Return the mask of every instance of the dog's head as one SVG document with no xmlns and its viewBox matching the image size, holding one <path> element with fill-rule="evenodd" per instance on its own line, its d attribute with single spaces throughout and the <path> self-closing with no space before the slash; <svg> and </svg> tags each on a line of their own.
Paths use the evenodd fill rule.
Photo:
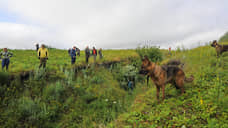
<svg viewBox="0 0 228 128">
<path fill-rule="evenodd" d="M 216 47 L 218 44 L 216 40 L 214 40 L 211 45 L 212 47 Z"/>
<path fill-rule="evenodd" d="M 139 74 L 147 75 L 149 72 L 148 66 L 149 67 L 151 62 L 150 62 L 148 57 L 147 56 L 143 56 L 145 57 L 142 59 L 141 71 L 140 69 Z"/>
</svg>

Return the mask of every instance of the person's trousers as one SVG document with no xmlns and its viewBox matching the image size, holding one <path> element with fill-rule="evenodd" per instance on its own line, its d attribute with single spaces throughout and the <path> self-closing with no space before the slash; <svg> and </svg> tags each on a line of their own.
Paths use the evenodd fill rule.
<svg viewBox="0 0 228 128">
<path fill-rule="evenodd" d="M 7 71 L 8 69 L 8 68 L 10 61 L 9 59 L 2 59 L 2 70 L 3 70 L 5 66 Z"/>
<path fill-rule="evenodd" d="M 39 68 L 43 67 L 44 69 L 46 66 L 47 59 L 45 58 L 40 58 L 40 63 Z"/>
<path fill-rule="evenodd" d="M 94 59 L 94 62 L 96 62 L 96 55 L 93 55 Z"/>
<path fill-rule="evenodd" d="M 86 55 L 86 63 L 90 62 L 89 61 L 89 57 L 90 56 Z"/>
<path fill-rule="evenodd" d="M 103 57 L 101 53 L 99 56 L 100 56 L 100 59 L 104 58 Z"/>
<path fill-rule="evenodd" d="M 71 57 L 71 64 L 75 64 L 76 58 L 77 57 Z"/>
</svg>

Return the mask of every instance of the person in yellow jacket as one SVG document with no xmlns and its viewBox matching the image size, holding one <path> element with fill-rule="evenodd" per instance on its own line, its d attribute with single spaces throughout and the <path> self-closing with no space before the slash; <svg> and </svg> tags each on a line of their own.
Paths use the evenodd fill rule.
<svg viewBox="0 0 228 128">
<path fill-rule="evenodd" d="M 38 58 L 40 61 L 40 63 L 39 68 L 43 67 L 44 69 L 46 67 L 46 63 L 48 59 L 48 52 L 47 47 L 46 49 L 44 44 L 42 44 L 37 53 L 38 53 Z"/>
</svg>

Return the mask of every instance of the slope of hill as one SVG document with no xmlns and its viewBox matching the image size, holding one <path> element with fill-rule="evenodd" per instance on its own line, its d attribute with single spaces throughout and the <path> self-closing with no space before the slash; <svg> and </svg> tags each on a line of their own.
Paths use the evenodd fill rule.
<svg viewBox="0 0 228 128">
<path fill-rule="evenodd" d="M 173 52 L 173 56 L 170 58 L 165 58 L 168 59 L 174 58 L 182 60 L 185 64 L 184 70 L 187 75 L 193 74 L 195 78 L 194 83 L 185 84 L 186 93 L 184 95 L 180 95 L 180 91 L 171 85 L 167 85 L 165 90 L 166 94 L 166 99 L 161 102 L 157 102 L 156 97 L 156 90 L 154 85 L 150 82 L 150 89 L 144 93 L 137 96 L 129 111 L 123 114 L 110 124 L 110 127 L 127 128 L 150 128 L 148 127 L 154 128 L 173 127 L 171 128 L 180 127 L 186 128 L 184 127 L 194 128 L 207 127 L 212 128 L 219 127 L 223 128 L 228 127 L 228 53 L 224 54 L 221 58 L 216 58 L 214 49 L 209 46 L 199 47 L 192 50 L 188 50 L 176 52 Z"/>
<path fill-rule="evenodd" d="M 16 55 L 12 59 L 11 72 L 19 72 L 27 69 L 34 70 L 34 74 L 30 75 L 29 79 L 22 81 L 16 77 L 15 80 L 5 84 L 0 82 L 0 127 L 17 127 L 21 128 L 28 127 L 47 127 L 54 128 L 58 127 L 65 128 L 71 127 L 94 128 L 122 128 L 140 127 L 145 128 L 149 127 L 153 128 L 164 127 L 212 127 L 227 127 L 228 113 L 228 55 L 226 52 L 221 58 L 216 58 L 214 47 L 205 46 L 189 50 L 178 50 L 172 52 L 172 56 L 168 56 L 167 51 L 163 51 L 164 60 L 163 63 L 172 58 L 179 59 L 185 63 L 184 70 L 187 76 L 193 74 L 195 78 L 194 82 L 185 85 L 186 93 L 180 97 L 180 92 L 171 85 L 166 85 L 166 99 L 158 103 L 155 97 L 155 88 L 151 80 L 149 86 L 146 87 L 145 78 L 138 74 L 141 61 L 134 50 L 104 51 L 105 59 L 99 62 L 118 60 L 126 60 L 106 67 L 99 67 L 91 63 L 90 68 L 82 69 L 78 71 L 72 69 L 67 52 L 60 50 L 50 51 L 51 56 L 48 65 L 48 70 L 37 69 L 38 61 L 34 51 L 13 51 Z M 78 60 L 78 64 L 84 64 L 84 56 L 82 55 Z M 0 73 L 0 81 L 7 77 L 7 73 Z M 128 81 L 134 81 L 133 90 L 128 87 Z M 29 61 L 25 58 L 29 55 Z M 64 66 L 70 66 L 64 70 Z"/>
<path fill-rule="evenodd" d="M 226 32 L 219 40 L 220 43 L 222 43 L 226 42 L 227 44 L 228 40 L 228 32 Z"/>
<path fill-rule="evenodd" d="M 14 73 L 16 73 L 24 71 L 28 71 L 36 69 L 39 65 L 39 60 L 37 56 L 37 54 L 35 50 L 8 50 L 14 54 L 14 55 L 11 59 L 9 70 L 9 72 Z M 47 68 L 51 70 L 58 70 L 61 68 L 70 68 L 74 66 L 83 65 L 85 65 L 85 55 L 84 51 L 81 51 L 81 55 L 79 56 L 77 56 L 76 63 L 76 64 L 72 66 L 71 63 L 71 59 L 67 51 L 68 50 L 50 49 L 49 50 L 49 58 L 47 62 Z M 131 57 L 137 57 L 137 52 L 136 54 L 135 50 L 103 50 L 103 54 L 104 56 L 102 60 L 99 59 L 99 56 L 97 56 L 97 62 L 100 63 L 106 62 L 109 61 L 118 61 Z M 90 57 L 89 63 L 94 63 L 92 57 Z M 2 48 L 0 51 L 1 52 Z M 0 61 L 1 63 L 1 59 Z M 0 70 L 1 72 L 1 68 Z"/>
</svg>

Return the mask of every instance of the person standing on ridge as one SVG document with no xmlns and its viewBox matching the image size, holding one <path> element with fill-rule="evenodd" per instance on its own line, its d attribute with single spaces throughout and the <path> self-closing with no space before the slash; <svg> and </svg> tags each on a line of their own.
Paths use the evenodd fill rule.
<svg viewBox="0 0 228 128">
<path fill-rule="evenodd" d="M 171 55 L 171 47 L 169 47 L 169 55 Z"/>
<path fill-rule="evenodd" d="M 44 44 L 42 44 L 37 53 L 38 53 L 38 58 L 40 61 L 40 63 L 39 68 L 43 67 L 44 69 L 46 67 L 46 63 L 48 59 L 48 54 L 49 56 L 47 48 L 46 49 Z"/>
<path fill-rule="evenodd" d="M 40 50 L 39 49 L 39 44 L 38 43 L 34 43 L 35 47 L 36 47 L 36 51 Z"/>
<path fill-rule="evenodd" d="M 68 51 L 68 55 L 71 56 L 71 48 L 69 48 Z"/>
<path fill-rule="evenodd" d="M 80 49 L 78 48 L 76 48 L 76 52 L 79 57 L 80 55 Z"/>
<path fill-rule="evenodd" d="M 73 46 L 73 49 L 71 51 L 71 63 L 72 65 L 75 64 L 76 58 L 76 46 Z"/>
<path fill-rule="evenodd" d="M 98 53 L 100 57 L 101 60 L 103 57 L 102 51 L 101 47 L 98 52 Z"/>
<path fill-rule="evenodd" d="M 10 63 L 10 57 L 14 56 L 13 55 L 10 51 L 9 53 L 7 48 L 3 48 L 3 50 L 0 54 L 0 60 L 2 55 L 3 56 L 2 61 L 2 69 L 3 71 L 5 66 L 6 67 L 6 71 L 8 71 L 8 67 Z"/>
<path fill-rule="evenodd" d="M 86 46 L 85 53 L 86 62 L 88 65 L 90 54 L 90 50 L 88 46 Z"/>
<path fill-rule="evenodd" d="M 96 51 L 95 47 L 93 47 L 92 54 L 94 58 L 94 64 L 96 62 L 97 50 Z"/>
</svg>

